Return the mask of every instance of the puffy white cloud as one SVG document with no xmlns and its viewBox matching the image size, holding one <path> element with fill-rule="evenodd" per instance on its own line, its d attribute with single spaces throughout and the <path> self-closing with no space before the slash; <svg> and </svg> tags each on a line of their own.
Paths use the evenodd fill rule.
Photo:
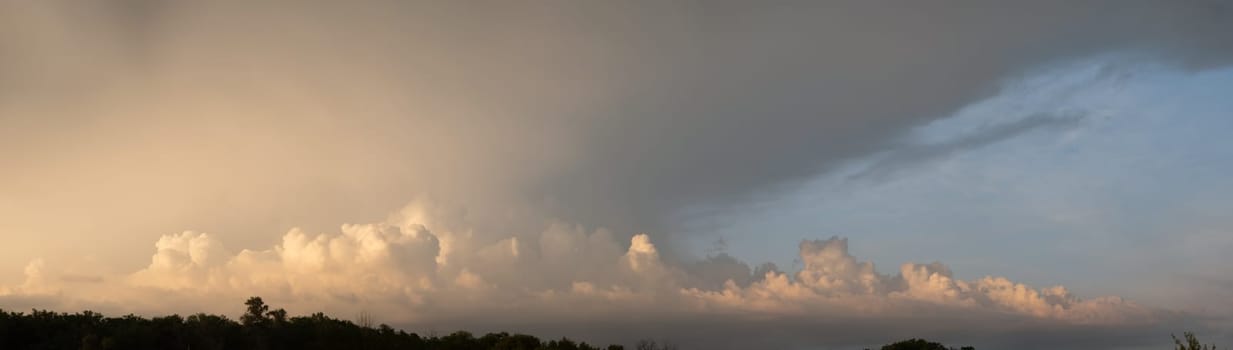
<svg viewBox="0 0 1233 350">
<path fill-rule="evenodd" d="M 986 277 L 971 281 L 955 280 L 950 269 L 941 263 L 921 264 L 903 264 L 898 275 L 885 275 L 877 273 L 872 263 L 859 261 L 848 253 L 846 239 L 835 237 L 828 240 L 803 241 L 800 246 L 800 258 L 804 266 L 793 279 L 782 273 L 769 271 L 763 280 L 742 288 L 731 280 L 720 290 L 687 289 L 684 294 L 703 301 L 705 306 L 769 313 L 794 311 L 808 313 L 811 308 L 830 311 L 846 310 L 852 313 L 895 315 L 905 312 L 905 302 L 922 303 L 951 308 L 955 311 L 976 310 L 1014 314 L 1027 317 L 1085 324 L 1115 324 L 1151 321 L 1154 316 L 1150 310 L 1117 297 L 1105 297 L 1088 300 L 1079 299 L 1060 286 L 1038 289 L 1000 277 Z"/>
<path fill-rule="evenodd" d="M 847 240 L 843 238 L 833 238 L 826 241 L 803 241 L 800 245 L 800 257 L 804 264 L 804 268 L 797 273 L 797 281 L 823 294 L 834 295 L 859 294 L 871 294 L 878 293 L 884 289 L 883 282 L 871 262 L 859 262 L 847 252 Z"/>
<path fill-rule="evenodd" d="M 130 278 L 134 284 L 173 289 L 197 287 L 201 281 L 210 279 L 213 275 L 217 276 L 217 268 L 231 258 L 221 243 L 208 234 L 186 231 L 182 233 L 162 236 L 155 244 L 156 252 L 151 258 L 150 264 L 144 269 L 136 272 Z"/>
<path fill-rule="evenodd" d="M 417 201 L 385 222 L 342 225 L 339 232 L 315 234 L 291 228 L 273 248 L 230 252 L 210 234 L 189 231 L 160 237 L 147 267 L 113 279 L 88 292 L 67 288 L 41 260 L 28 265 L 24 284 L 0 291 L 5 296 L 59 295 L 80 305 L 108 304 L 122 312 L 139 308 L 115 306 L 135 303 L 150 311 L 169 310 L 151 303 L 161 300 L 183 301 L 181 312 L 232 310 L 231 306 L 249 295 L 260 295 L 295 312 L 327 311 L 345 315 L 364 311 L 393 324 L 430 324 L 452 320 L 485 318 L 550 321 L 570 320 L 599 322 L 650 317 L 672 319 L 722 317 L 759 320 L 822 318 L 831 320 L 926 318 L 947 314 L 1006 317 L 1073 325 L 1121 325 L 1150 323 L 1158 319 L 1156 312 L 1115 297 L 1080 299 L 1063 287 L 1035 288 L 995 276 L 966 281 L 955 278 L 950 269 L 941 263 L 901 265 L 897 274 L 879 274 L 873 264 L 850 255 L 846 238 L 802 241 L 799 246 L 800 270 L 790 275 L 768 265 L 752 270 L 746 264 L 726 255 L 676 265 L 664 263 L 649 235 L 635 234 L 626 245 L 605 230 L 588 231 L 579 226 L 557 222 L 548 224 L 541 232 L 498 237 L 487 232 L 477 233 L 464 219 L 433 216 L 434 207 Z"/>
</svg>

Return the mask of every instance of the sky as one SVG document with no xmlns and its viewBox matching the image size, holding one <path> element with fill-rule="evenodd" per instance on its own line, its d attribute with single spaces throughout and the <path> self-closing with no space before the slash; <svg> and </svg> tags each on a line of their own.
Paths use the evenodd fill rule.
<svg viewBox="0 0 1233 350">
<path fill-rule="evenodd" d="M 689 348 L 844 349 L 871 347 L 911 336 L 998 349 L 1163 348 L 1173 332 L 1194 331 L 1206 342 L 1233 344 L 1233 183 L 1233 18 L 1233 5 L 1220 1 L 861 2 L 729 1 L 566 2 L 246 1 L 176 2 L 121 0 L 108 2 L 10 1 L 0 7 L 0 308 L 144 314 L 213 312 L 237 316 L 253 294 L 292 313 L 370 314 L 377 321 L 420 333 L 503 330 L 611 344 L 655 337 Z"/>
</svg>

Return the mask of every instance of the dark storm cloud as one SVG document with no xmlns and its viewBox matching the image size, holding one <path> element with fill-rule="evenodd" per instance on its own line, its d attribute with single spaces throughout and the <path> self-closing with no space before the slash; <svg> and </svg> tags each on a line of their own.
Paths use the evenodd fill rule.
<svg viewBox="0 0 1233 350">
<path fill-rule="evenodd" d="M 702 2 L 677 8 L 653 9 L 626 14 L 630 24 L 656 24 L 648 32 L 621 39 L 656 49 L 643 51 L 623 75 L 637 77 L 632 87 L 610 94 L 608 102 L 577 113 L 602 117 L 590 125 L 582 152 L 589 155 L 558 176 L 544 178 L 539 188 L 561 200 L 568 217 L 586 217 L 615 227 L 625 224 L 650 225 L 666 211 L 703 201 L 726 203 L 737 197 L 827 171 L 842 161 L 881 150 L 909 128 L 945 116 L 968 103 L 997 92 L 999 80 L 1043 64 L 1109 51 L 1137 51 L 1196 68 L 1225 64 L 1232 53 L 1233 13 L 1226 2 L 1044 2 L 958 2 L 938 3 L 804 2 L 764 6 L 738 2 Z M 627 33 L 630 29 L 617 23 L 590 29 L 598 33 Z M 1010 133 L 989 133 L 980 142 L 994 142 L 987 136 L 1006 136 Z M 614 221 L 604 217 L 615 213 L 626 213 Z"/>
<path fill-rule="evenodd" d="M 218 2 L 185 4 L 135 0 L 108 6 L 10 4 L 13 20 L 4 34 L 6 91 L 44 91 L 36 96 L 73 93 L 54 89 L 88 82 L 82 95 L 117 89 L 101 82 L 144 78 L 163 93 L 206 91 L 190 101 L 277 108 L 261 116 L 215 116 L 245 122 L 256 118 L 294 127 L 269 131 L 299 139 L 354 133 L 365 137 L 340 139 L 340 146 L 318 152 L 306 144 L 303 152 L 338 153 L 347 160 L 378 154 L 397 194 L 425 193 L 472 205 L 493 200 L 488 193 L 510 191 L 520 205 L 535 202 L 545 215 L 614 228 L 619 232 L 666 229 L 665 215 L 690 204 L 726 204 L 757 191 L 772 190 L 836 167 L 840 162 L 890 148 L 908 129 L 945 116 L 966 104 L 996 93 L 1001 80 L 1044 64 L 1111 51 L 1133 52 L 1196 69 L 1225 65 L 1233 55 L 1233 12 L 1227 2 L 1091 1 L 983 2 L 794 2 L 754 3 L 737 1 L 480 3 L 474 2 Z M 287 109 L 293 101 L 268 100 L 249 103 L 236 98 L 247 87 L 259 91 L 290 91 L 308 96 L 319 112 L 346 123 L 304 123 L 322 118 Z M 449 157 L 425 153 L 449 148 Z M 426 157 L 432 165 L 433 172 L 422 171 Z"/>
</svg>

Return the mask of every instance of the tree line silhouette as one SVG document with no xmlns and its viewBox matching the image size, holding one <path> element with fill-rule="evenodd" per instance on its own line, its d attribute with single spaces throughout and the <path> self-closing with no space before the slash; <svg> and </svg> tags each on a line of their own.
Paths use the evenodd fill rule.
<svg viewBox="0 0 1233 350">
<path fill-rule="evenodd" d="M 361 314 L 359 323 L 330 317 L 320 313 L 304 316 L 289 317 L 284 309 L 272 309 L 259 297 L 252 297 L 245 302 L 246 310 L 237 322 L 224 316 L 200 313 L 184 317 L 175 315 L 147 318 L 131 315 L 110 318 L 89 310 L 71 314 L 34 309 L 29 313 L 0 310 L 0 349 L 120 349 L 131 350 L 154 349 L 187 349 L 191 350 L 236 349 L 274 350 L 281 349 L 343 349 L 472 350 L 625 350 L 624 346 L 615 344 L 601 347 L 564 338 L 557 340 L 543 340 L 527 334 L 489 333 L 478 337 L 466 331 L 459 331 L 443 336 L 424 336 L 399 330 L 384 324 L 372 326 L 370 317 Z M 922 339 L 908 339 L 883 346 L 880 350 L 975 350 L 969 346 L 954 348 Z M 1214 350 L 1214 346 L 1201 346 L 1192 333 L 1184 333 L 1185 342 L 1174 337 L 1178 350 Z M 677 350 L 675 345 L 642 339 L 635 344 L 634 350 Z"/>
<path fill-rule="evenodd" d="M 34 309 L 29 313 L 0 311 L 0 349 L 121 349 L 130 350 L 153 349 L 185 349 L 200 350 L 223 349 L 362 349 L 381 350 L 385 349 L 512 350 L 625 350 L 621 345 L 597 346 L 564 338 L 557 340 L 543 340 L 526 334 L 491 333 L 478 337 L 466 331 L 459 331 L 443 336 L 424 336 L 399 330 L 384 324 L 374 327 L 317 313 L 307 316 L 289 317 L 284 309 L 272 309 L 258 296 L 245 301 L 246 311 L 237 322 L 221 315 L 197 314 L 186 317 L 175 315 L 147 318 L 131 315 L 109 318 L 90 310 L 71 314 Z M 651 343 L 654 350 L 668 349 Z"/>
</svg>

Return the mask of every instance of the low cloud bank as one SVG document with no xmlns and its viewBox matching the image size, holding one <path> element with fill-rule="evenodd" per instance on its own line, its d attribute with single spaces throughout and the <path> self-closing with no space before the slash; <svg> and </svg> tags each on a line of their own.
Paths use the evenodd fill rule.
<svg viewBox="0 0 1233 350">
<path fill-rule="evenodd" d="M 323 310 L 343 316 L 365 312 L 382 322 L 409 327 L 518 327 L 546 332 L 573 330 L 602 341 L 643 332 L 662 332 L 646 325 L 662 324 L 717 329 L 773 329 L 780 332 L 831 336 L 800 342 L 863 341 L 878 335 L 919 332 L 941 335 L 977 331 L 1040 331 L 1044 329 L 1134 329 L 1151 326 L 1176 315 L 1148 308 L 1116 297 L 1079 298 L 1061 286 L 1037 288 L 996 276 L 960 281 L 943 263 L 903 264 L 895 274 L 887 274 L 849 254 L 847 238 L 802 241 L 799 246 L 800 270 L 788 273 L 769 263 L 754 268 L 724 253 L 677 267 L 661 260 L 655 243 L 645 234 L 634 235 L 627 245 L 609 232 L 556 222 L 537 233 L 501 235 L 479 231 L 463 217 L 426 202 L 415 202 L 381 223 L 343 225 L 339 233 L 315 234 L 292 228 L 270 249 L 232 251 L 211 234 L 188 231 L 160 237 L 148 265 L 135 272 L 109 276 L 54 269 L 41 260 L 28 264 L 25 283 L 0 288 L 0 301 L 11 307 L 91 308 L 102 311 L 152 313 L 237 312 L 236 301 L 256 294 L 297 314 Z M 792 330 L 803 323 L 840 328 Z"/>
</svg>

